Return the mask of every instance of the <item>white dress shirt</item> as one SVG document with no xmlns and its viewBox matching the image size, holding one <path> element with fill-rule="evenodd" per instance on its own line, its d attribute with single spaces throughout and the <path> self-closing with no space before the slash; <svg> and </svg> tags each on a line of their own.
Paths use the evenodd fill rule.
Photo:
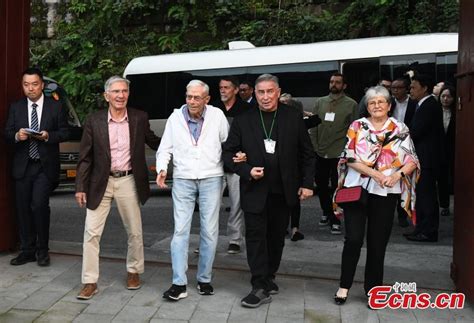
<svg viewBox="0 0 474 323">
<path fill-rule="evenodd" d="M 407 109 L 409 99 L 408 95 L 404 101 L 398 101 L 395 97 L 395 101 L 396 105 L 393 115 L 393 116 L 396 120 L 400 122 L 404 122 L 405 117 Z"/>
<path fill-rule="evenodd" d="M 38 120 L 38 127 L 39 131 L 41 131 L 40 127 L 41 125 L 41 121 L 42 111 L 44 103 L 44 95 L 42 95 L 36 102 L 31 101 L 29 98 L 27 99 L 28 109 L 28 122 L 30 129 L 32 125 L 31 122 L 31 117 L 33 109 L 32 106 L 35 102 L 36 104 L 37 105 L 36 109 Z"/>
</svg>

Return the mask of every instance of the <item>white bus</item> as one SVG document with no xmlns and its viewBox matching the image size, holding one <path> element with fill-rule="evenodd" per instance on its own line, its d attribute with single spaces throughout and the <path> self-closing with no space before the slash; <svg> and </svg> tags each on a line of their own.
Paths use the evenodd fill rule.
<svg viewBox="0 0 474 323">
<path fill-rule="evenodd" d="M 211 102 L 219 97 L 218 87 L 219 77 L 227 75 L 234 75 L 241 81 L 245 80 L 252 82 L 261 74 L 270 73 L 279 77 L 282 91 L 290 93 L 303 102 L 305 109 L 310 110 L 316 97 L 327 95 L 330 75 L 338 71 L 344 74 L 348 84 L 347 93 L 357 101 L 363 96 L 365 88 L 381 77 L 397 78 L 403 75 L 407 70 L 412 69 L 431 75 L 436 81 L 449 81 L 453 83 L 457 63 L 458 33 L 435 33 L 403 36 L 393 36 L 333 41 L 305 44 L 256 47 L 247 42 L 247 48 L 159 55 L 134 58 L 126 67 L 124 76 L 131 81 L 131 89 L 129 105 L 147 111 L 153 129 L 158 135 L 162 134 L 166 120 L 173 110 L 181 106 L 185 101 L 185 86 L 191 79 L 199 79 L 209 84 L 211 91 Z"/>
</svg>

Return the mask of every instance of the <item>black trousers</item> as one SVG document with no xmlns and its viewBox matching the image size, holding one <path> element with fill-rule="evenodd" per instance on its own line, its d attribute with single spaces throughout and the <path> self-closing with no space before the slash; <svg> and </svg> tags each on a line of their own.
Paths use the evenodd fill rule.
<svg viewBox="0 0 474 323">
<path fill-rule="evenodd" d="M 422 167 L 419 180 L 416 187 L 416 203 L 415 207 L 416 211 L 416 222 L 415 231 L 418 233 L 422 233 L 430 237 L 435 237 L 437 238 L 439 226 L 439 208 L 436 183 L 437 177 L 432 169 Z"/>
<path fill-rule="evenodd" d="M 269 280 L 274 278 L 279 267 L 284 246 L 286 230 L 289 220 L 289 208 L 286 203 L 284 196 L 280 194 L 269 194 L 266 200 L 264 210 L 260 213 L 253 213 L 245 212 L 246 240 L 247 258 L 251 274 L 251 283 L 254 288 L 261 289 L 259 288 L 267 289 Z"/>
<path fill-rule="evenodd" d="M 40 162 L 29 161 L 27 167 L 25 175 L 23 178 L 15 181 L 16 205 L 21 247 L 21 251 L 30 255 L 48 251 L 50 218 L 50 213 L 49 198 L 53 185 L 44 173 Z"/>
<path fill-rule="evenodd" d="M 453 191 L 453 186 L 454 172 L 452 164 L 446 164 L 441 166 L 441 172 L 438 181 L 438 191 L 439 203 L 441 208 L 449 208 L 450 202 L 450 195 Z"/>
<path fill-rule="evenodd" d="M 339 158 L 322 158 L 316 154 L 315 177 L 315 181 L 317 185 L 318 189 L 318 194 L 320 202 L 321 207 L 324 215 L 328 216 L 329 222 L 330 225 L 335 224 L 341 224 L 340 220 L 336 218 L 333 211 L 332 202 L 332 198 L 334 191 L 334 189 L 337 185 L 338 176 L 337 171 L 337 167 Z M 329 181 L 331 181 L 331 188 L 329 185 Z"/>
<path fill-rule="evenodd" d="M 365 273 L 364 288 L 367 293 L 372 287 L 382 285 L 383 283 L 384 260 L 387 244 L 389 240 L 392 228 L 394 213 L 399 194 L 389 194 L 387 197 L 369 194 L 368 204 L 366 207 L 354 206 L 347 206 L 344 208 L 345 230 L 346 233 L 342 255 L 340 286 L 342 288 L 350 289 L 352 285 L 356 269 L 360 256 L 361 248 L 363 244 L 367 221 L 367 256 L 365 268 Z"/>
<path fill-rule="evenodd" d="M 298 201 L 296 205 L 290 208 L 290 227 L 293 228 L 299 228 L 300 224 L 301 205 L 300 201 Z"/>
<path fill-rule="evenodd" d="M 402 221 L 408 218 L 408 215 L 405 210 L 401 205 L 401 196 L 397 202 L 397 208 L 396 206 L 398 216 L 398 220 L 401 221 Z"/>
</svg>

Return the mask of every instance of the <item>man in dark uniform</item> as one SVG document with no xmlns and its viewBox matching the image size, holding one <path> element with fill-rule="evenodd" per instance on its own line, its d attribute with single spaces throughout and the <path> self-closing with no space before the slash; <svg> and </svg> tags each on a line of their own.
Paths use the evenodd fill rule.
<svg viewBox="0 0 474 323">
<path fill-rule="evenodd" d="M 419 180 L 416 187 L 416 222 L 415 231 L 411 234 L 406 235 L 407 240 L 422 242 L 438 242 L 439 216 L 436 180 L 437 181 L 439 175 L 441 163 L 441 158 L 445 157 L 442 137 L 443 135 L 443 128 L 442 109 L 439 103 L 431 94 L 431 90 L 433 87 L 433 81 L 426 75 L 415 75 L 412 79 L 410 90 L 411 97 L 418 102 L 415 114 L 410 127 L 410 134 L 413 140 L 416 152 L 420 161 L 421 171 Z"/>
<path fill-rule="evenodd" d="M 36 68 L 30 68 L 24 71 L 22 78 L 22 85 L 25 97 L 11 105 L 5 131 L 7 141 L 14 146 L 14 155 L 12 172 L 15 183 L 16 207 L 20 236 L 21 252 L 17 257 L 11 260 L 11 265 L 22 265 L 28 262 L 37 261 L 39 266 L 46 266 L 50 265 L 49 248 L 49 233 L 50 217 L 49 196 L 59 183 L 60 162 L 59 157 L 59 143 L 68 139 L 69 135 L 66 113 L 60 102 L 43 95 L 44 82 L 42 72 Z"/>
</svg>

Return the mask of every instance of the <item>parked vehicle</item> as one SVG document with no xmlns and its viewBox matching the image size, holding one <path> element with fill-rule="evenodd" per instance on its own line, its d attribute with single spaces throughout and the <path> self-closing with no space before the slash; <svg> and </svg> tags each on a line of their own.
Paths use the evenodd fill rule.
<svg viewBox="0 0 474 323">
<path fill-rule="evenodd" d="M 60 143 L 60 161 L 61 165 L 60 176 L 60 186 L 69 186 L 74 185 L 76 174 L 76 167 L 78 160 L 80 139 L 82 135 L 82 129 L 80 120 L 63 87 L 60 86 L 57 81 L 47 77 L 44 77 L 45 86 L 43 91 L 45 96 L 51 97 L 57 101 L 61 101 L 64 109 L 67 109 L 67 119 L 71 135 L 69 141 Z"/>
<path fill-rule="evenodd" d="M 453 83 L 457 65 L 458 33 L 436 33 L 426 34 L 331 41 L 307 44 L 256 47 L 247 42 L 233 42 L 229 44 L 230 50 L 209 51 L 138 57 L 129 62 L 123 76 L 131 81 L 129 105 L 147 111 L 151 126 L 157 135 L 162 135 L 167 119 L 174 110 L 185 103 L 185 87 L 191 79 L 200 79 L 210 86 L 211 101 L 219 97 L 218 83 L 221 76 L 232 75 L 241 80 L 253 82 L 261 73 L 271 73 L 279 77 L 282 92 L 290 93 L 304 105 L 305 110 L 311 111 L 316 98 L 328 94 L 328 80 L 334 72 L 343 72 L 348 82 L 347 94 L 356 100 L 360 100 L 364 93 L 364 89 L 382 76 L 393 78 L 401 77 L 407 70 L 412 69 L 431 75 L 436 81 L 449 81 Z M 147 149 L 147 162 L 152 175 L 150 179 L 155 178 L 155 152 Z"/>
</svg>

